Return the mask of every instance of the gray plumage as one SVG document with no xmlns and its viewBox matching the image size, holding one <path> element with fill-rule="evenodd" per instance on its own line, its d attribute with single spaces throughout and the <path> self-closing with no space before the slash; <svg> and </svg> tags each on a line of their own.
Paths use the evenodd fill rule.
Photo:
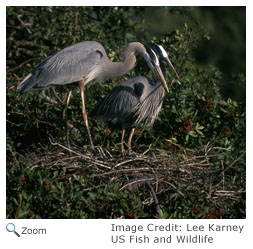
<svg viewBox="0 0 253 249">
<path fill-rule="evenodd" d="M 125 74 L 134 67 L 136 60 L 135 53 L 140 53 L 151 67 L 146 49 L 142 44 L 137 42 L 129 43 L 124 50 L 123 55 L 123 62 L 111 62 L 108 57 L 104 48 L 100 43 L 93 41 L 85 41 L 66 48 L 49 57 L 37 65 L 32 71 L 20 84 L 17 89 L 18 92 L 25 92 L 31 90 L 46 88 L 55 85 L 63 85 L 79 81 L 83 78 L 85 86 L 89 82 L 93 81 L 93 83 L 114 78 Z"/>
<path fill-rule="evenodd" d="M 169 91 L 166 83 L 162 80 L 155 82 L 150 78 L 145 76 L 139 76 L 130 79 L 122 83 L 120 83 L 111 90 L 97 107 L 92 112 L 94 119 L 100 120 L 109 124 L 110 126 L 120 128 L 122 129 L 121 148 L 122 155 L 125 153 L 124 146 L 124 137 L 126 128 L 132 128 L 127 145 L 130 153 L 131 153 L 131 142 L 135 128 L 142 123 L 146 126 L 152 126 L 158 115 L 162 106 L 165 93 L 165 90 Z M 155 51 L 166 61 L 169 66 L 175 73 L 178 76 L 174 67 L 170 61 L 166 52 L 162 46 L 154 46 Z M 152 49 L 149 49 L 149 54 L 152 61 L 157 68 L 160 68 L 159 61 L 156 55 Z M 162 64 L 163 74 L 164 78 L 166 78 L 166 71 Z"/>
<path fill-rule="evenodd" d="M 125 129 L 126 128 L 134 128 L 142 123 L 147 126 L 151 126 L 154 122 L 161 108 L 163 102 L 163 98 L 165 93 L 164 87 L 159 82 L 155 82 L 149 77 L 143 76 L 139 76 L 130 79 L 126 81 L 115 86 L 106 96 L 102 101 L 92 112 L 94 115 L 93 117 L 98 120 L 105 122 L 114 127 Z"/>
</svg>

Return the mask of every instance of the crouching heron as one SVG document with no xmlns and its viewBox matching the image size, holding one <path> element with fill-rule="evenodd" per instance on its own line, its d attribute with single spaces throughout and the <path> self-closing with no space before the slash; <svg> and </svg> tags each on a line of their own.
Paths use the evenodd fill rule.
<svg viewBox="0 0 253 249">
<path fill-rule="evenodd" d="M 130 154 L 131 152 L 131 142 L 136 127 L 142 123 L 146 126 L 152 126 L 159 113 L 162 106 L 165 90 L 169 92 L 166 82 L 162 81 L 154 82 L 150 77 L 144 76 L 137 76 L 115 86 L 106 96 L 102 101 L 92 112 L 92 116 L 96 119 L 107 123 L 109 126 L 122 129 L 121 146 L 121 151 L 123 155 L 125 153 L 124 144 L 125 128 L 131 128 L 131 132 L 127 144 L 127 146 Z M 167 63 L 176 75 L 178 79 L 179 77 L 174 67 L 170 61 L 166 52 L 162 46 L 156 45 L 153 48 Z M 149 53 L 154 65 L 160 67 L 158 59 L 154 51 L 150 49 Z M 166 78 L 166 72 L 163 67 L 164 78 Z"/>
<path fill-rule="evenodd" d="M 123 62 L 111 62 L 108 57 L 104 48 L 100 43 L 93 41 L 85 41 L 66 48 L 49 57 L 38 64 L 26 78 L 21 82 L 17 88 L 17 92 L 26 92 L 32 90 L 44 89 L 52 86 L 65 85 L 76 81 L 79 85 L 82 103 L 82 110 L 83 118 L 87 131 L 91 149 L 94 150 L 94 147 L 88 123 L 87 113 L 85 108 L 84 89 L 85 85 L 91 82 L 99 82 L 121 76 L 132 70 L 136 62 L 135 54 L 137 53 L 141 54 L 144 59 L 152 70 L 162 82 L 166 82 L 159 66 L 153 66 L 150 57 L 145 48 L 144 45 L 138 42 L 130 42 L 125 48 L 123 52 Z M 71 90 L 69 90 L 65 110 L 67 110 L 71 95 Z"/>
</svg>

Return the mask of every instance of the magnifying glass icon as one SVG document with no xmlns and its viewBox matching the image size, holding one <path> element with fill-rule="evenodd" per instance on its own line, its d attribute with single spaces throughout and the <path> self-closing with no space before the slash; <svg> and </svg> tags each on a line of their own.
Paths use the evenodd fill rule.
<svg viewBox="0 0 253 249">
<path fill-rule="evenodd" d="M 13 232 L 19 237 L 20 237 L 20 233 L 19 235 L 15 230 L 15 225 L 12 223 L 8 223 L 6 226 L 6 230 L 9 232 Z"/>
</svg>

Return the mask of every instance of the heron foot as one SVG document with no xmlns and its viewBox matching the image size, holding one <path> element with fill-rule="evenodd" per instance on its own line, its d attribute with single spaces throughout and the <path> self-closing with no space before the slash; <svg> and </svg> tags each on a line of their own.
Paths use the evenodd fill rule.
<svg viewBox="0 0 253 249">
<path fill-rule="evenodd" d="M 129 156 L 130 155 L 132 154 L 131 144 L 131 140 L 129 140 L 127 144 Z"/>
<path fill-rule="evenodd" d="M 124 148 L 124 145 L 121 145 L 121 153 L 123 157 L 126 155 L 126 152 Z"/>
<path fill-rule="evenodd" d="M 131 146 L 127 148 L 129 149 L 126 151 L 123 144 L 123 147 L 121 144 L 121 152 L 122 156 L 126 156 L 128 152 L 129 155 L 133 154 L 132 153 L 132 151 Z"/>
<path fill-rule="evenodd" d="M 132 128 L 129 138 L 127 144 L 128 149 L 129 153 L 130 156 L 132 151 L 131 147 L 131 143 L 135 130 L 135 128 Z"/>
</svg>

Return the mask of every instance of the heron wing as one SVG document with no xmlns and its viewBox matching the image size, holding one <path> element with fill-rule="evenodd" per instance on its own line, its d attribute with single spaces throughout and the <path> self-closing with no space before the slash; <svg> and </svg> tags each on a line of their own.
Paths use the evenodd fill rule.
<svg viewBox="0 0 253 249">
<path fill-rule="evenodd" d="M 99 43 L 91 41 L 86 41 L 66 48 L 49 57 L 37 65 L 29 75 L 22 81 L 17 90 L 20 92 L 35 89 L 46 88 L 52 85 L 62 85 L 74 82 L 87 77 L 91 80 L 96 77 L 94 71 L 99 64 L 100 64 L 102 60 L 108 60 L 106 53 L 102 45 Z"/>
<path fill-rule="evenodd" d="M 124 83 L 120 83 L 116 86 L 109 92 L 98 106 L 92 111 L 92 115 L 95 119 L 103 121 L 108 123 L 114 126 L 119 126 L 124 127 L 130 123 L 131 113 L 140 100 L 140 91 L 145 87 L 141 81 L 137 82 L 133 79 L 140 78 L 138 77 L 125 81 Z M 136 89 L 138 89 L 137 91 L 136 93 Z"/>
</svg>

